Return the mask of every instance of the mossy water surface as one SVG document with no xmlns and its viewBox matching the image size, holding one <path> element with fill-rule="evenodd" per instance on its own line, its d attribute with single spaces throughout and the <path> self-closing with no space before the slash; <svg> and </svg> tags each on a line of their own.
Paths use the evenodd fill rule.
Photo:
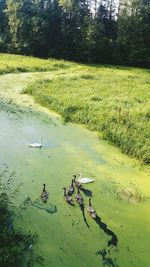
<svg viewBox="0 0 150 267">
<path fill-rule="evenodd" d="M 110 260 L 106 262 L 105 266 L 134 267 L 149 267 L 149 263 L 150 259 L 149 254 L 150 230 L 149 226 L 150 222 L 149 210 L 150 206 L 149 195 L 150 197 L 150 179 L 148 169 L 139 165 L 139 163 L 122 154 L 118 149 L 110 145 L 106 141 L 99 140 L 96 133 L 92 133 L 85 129 L 76 125 L 69 124 L 65 125 L 61 123 L 59 116 L 43 112 L 36 106 L 27 105 L 29 99 L 24 96 L 18 96 L 18 104 L 15 95 L 11 97 L 11 103 L 5 95 L 1 100 L 0 123 L 1 121 L 0 137 L 0 168 L 4 169 L 6 164 L 10 170 L 16 170 L 16 179 L 15 184 L 23 184 L 18 188 L 17 203 L 18 207 L 25 199 L 30 198 L 32 202 L 39 199 L 42 189 L 42 184 L 46 182 L 46 188 L 49 193 L 49 198 L 44 207 L 50 207 L 50 204 L 57 207 L 56 212 L 51 213 L 32 205 L 25 209 L 22 219 L 16 219 L 16 227 L 37 232 L 39 239 L 37 246 L 35 248 L 45 261 L 45 266 L 76 267 L 94 267 L 103 266 L 102 256 L 98 252 L 107 249 Z M 88 203 L 88 198 L 83 194 L 85 205 L 85 214 L 89 227 L 85 224 L 81 210 L 77 203 L 74 207 L 68 206 L 63 197 L 63 186 L 69 187 L 72 175 L 82 171 L 84 176 L 95 178 L 95 183 L 85 186 L 93 192 L 92 203 L 98 215 L 108 228 L 116 234 L 118 239 L 117 247 L 106 247 L 110 238 L 89 216 L 86 211 L 86 207 Z M 43 144 L 43 149 L 31 149 L 28 145 L 33 142 L 39 142 Z M 133 197 L 129 194 L 134 191 Z M 10 93 L 8 85 L 8 94 Z M 10 89 L 14 86 L 11 84 Z M 43 206 L 42 202 L 39 204 Z"/>
</svg>

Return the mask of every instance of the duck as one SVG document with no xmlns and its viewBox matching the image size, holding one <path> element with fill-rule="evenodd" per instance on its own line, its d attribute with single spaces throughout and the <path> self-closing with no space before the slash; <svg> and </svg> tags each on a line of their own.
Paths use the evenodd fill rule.
<svg viewBox="0 0 150 267">
<path fill-rule="evenodd" d="M 76 187 L 82 189 L 83 189 L 83 188 L 82 184 L 78 181 L 76 181 L 76 177 L 77 179 L 76 175 L 73 175 L 73 182 L 74 182 Z"/>
<path fill-rule="evenodd" d="M 89 214 L 89 216 L 90 214 L 92 218 L 96 219 L 96 213 L 93 207 L 92 206 L 91 202 L 91 198 L 89 198 L 89 205 L 87 206 L 87 210 Z"/>
<path fill-rule="evenodd" d="M 65 192 L 67 191 L 65 187 L 63 188 L 64 192 L 64 196 L 66 200 L 67 203 L 73 206 L 74 206 L 74 201 L 73 201 L 71 196 L 67 193 Z"/>
<path fill-rule="evenodd" d="M 83 199 L 81 194 L 80 191 L 79 187 L 78 186 L 78 191 L 76 195 L 75 194 L 76 201 L 80 204 L 78 205 L 83 205 Z"/>
<path fill-rule="evenodd" d="M 70 195 L 71 196 L 74 192 L 74 185 L 73 184 L 74 180 L 72 178 L 72 181 L 70 187 L 68 191 L 68 195 Z"/>
<path fill-rule="evenodd" d="M 46 184 L 43 184 L 43 190 L 40 197 L 41 197 L 42 200 L 45 204 L 47 201 L 48 197 L 48 193 L 45 188 L 46 188 Z"/>
<path fill-rule="evenodd" d="M 79 183 L 84 184 L 90 183 L 94 181 L 95 180 L 90 178 L 84 177 L 83 178 L 81 173 L 79 173 L 78 176 L 79 176 L 78 181 Z"/>
</svg>

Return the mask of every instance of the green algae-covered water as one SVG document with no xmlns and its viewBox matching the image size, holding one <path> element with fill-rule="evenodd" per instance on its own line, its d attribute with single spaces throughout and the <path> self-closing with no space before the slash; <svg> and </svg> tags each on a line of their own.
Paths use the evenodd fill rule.
<svg viewBox="0 0 150 267">
<path fill-rule="evenodd" d="M 5 95 L 1 94 L 0 113 L 0 168 L 2 172 L 7 165 L 9 171 L 15 170 L 15 176 L 14 187 L 20 185 L 16 197 L 16 206 L 22 204 L 25 199 L 29 198 L 33 204 L 38 198 L 37 205 L 31 205 L 23 211 L 22 218 L 15 219 L 15 227 L 20 228 L 26 231 L 37 232 L 39 238 L 37 243 L 33 248 L 38 254 L 44 258 L 44 265 L 48 267 L 100 267 L 104 266 L 121 267 L 150 267 L 150 262 L 149 248 L 150 240 L 150 217 L 149 213 L 150 207 L 150 176 L 147 168 L 140 166 L 138 162 L 124 155 L 116 148 L 99 139 L 96 134 L 76 125 L 69 124 L 63 125 L 60 119 L 57 115 L 46 112 L 35 105 L 25 96 L 20 95 L 11 83 L 11 78 L 21 79 L 19 84 L 21 89 L 30 75 L 26 76 L 21 75 L 8 75 L 7 86 L 8 91 Z M 88 197 L 82 193 L 85 205 L 85 218 L 83 218 L 83 213 L 76 202 L 73 208 L 64 201 L 62 188 L 70 186 L 72 175 L 82 172 L 84 177 L 90 177 L 96 179 L 93 184 L 86 185 L 86 188 L 93 192 L 92 203 L 96 211 L 102 222 L 101 226 L 87 214 L 86 209 L 88 202 Z M 43 183 L 46 183 L 46 188 L 49 193 L 49 198 L 46 204 L 41 203 L 39 198 L 42 190 Z M 105 229 L 107 228 L 118 238 L 118 243 L 108 247 L 108 243 L 112 237 Z M 29 144 L 35 142 L 43 144 L 43 149 L 38 149 L 29 148 Z M 2 83 L 5 87 L 5 83 L 2 77 Z M 36 263 L 34 267 L 41 266 Z"/>
</svg>

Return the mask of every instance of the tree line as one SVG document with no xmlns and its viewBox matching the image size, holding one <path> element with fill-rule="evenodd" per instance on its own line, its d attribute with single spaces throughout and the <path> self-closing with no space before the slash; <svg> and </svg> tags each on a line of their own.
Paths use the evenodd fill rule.
<svg viewBox="0 0 150 267">
<path fill-rule="evenodd" d="M 147 67 L 150 66 L 150 0 L 121 0 L 118 2 L 115 0 L 0 0 L 0 52 L 14 53 L 19 54 L 30 55 L 47 58 L 48 57 L 62 58 L 70 60 L 91 62 L 96 63 L 104 63 L 130 65 Z"/>
</svg>

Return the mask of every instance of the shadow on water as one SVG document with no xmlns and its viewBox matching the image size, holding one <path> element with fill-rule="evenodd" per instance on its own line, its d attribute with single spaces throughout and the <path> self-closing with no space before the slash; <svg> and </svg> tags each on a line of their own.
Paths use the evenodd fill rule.
<svg viewBox="0 0 150 267">
<path fill-rule="evenodd" d="M 105 266 L 115 267 L 119 267 L 120 266 L 116 263 L 116 259 L 114 260 L 112 260 L 111 256 L 107 254 L 109 253 L 110 255 L 110 251 L 106 251 L 106 249 L 102 249 L 104 250 L 97 251 L 96 255 L 102 256 L 103 264 Z"/>
<path fill-rule="evenodd" d="M 87 227 L 89 228 L 89 225 L 86 218 L 84 208 L 84 204 L 80 204 L 80 209 L 81 209 L 84 221 Z"/>
<path fill-rule="evenodd" d="M 108 242 L 107 245 L 108 247 L 112 246 L 113 247 L 117 247 L 118 242 L 118 238 L 117 237 L 115 233 L 114 235 L 114 232 L 107 228 L 107 225 L 100 220 L 102 219 L 98 216 L 96 216 L 95 221 L 98 225 L 107 235 L 111 236 L 111 238 Z M 116 264 L 116 259 L 113 260 L 111 257 L 110 252 L 110 248 L 109 250 L 103 249 L 104 250 L 97 251 L 96 255 L 101 256 L 103 261 L 103 265 L 113 267 L 119 267 L 117 263 Z"/>
<path fill-rule="evenodd" d="M 50 214 L 56 213 L 57 211 L 57 206 L 50 203 L 51 204 L 46 205 L 40 202 L 40 200 L 38 200 L 38 199 L 33 202 L 30 197 L 29 197 L 25 199 L 23 203 L 23 205 L 21 205 L 21 209 L 25 209 L 26 207 L 30 205 L 39 209 L 44 210 Z"/>
<path fill-rule="evenodd" d="M 34 202 L 33 205 L 35 207 L 39 209 L 44 210 L 50 214 L 56 213 L 57 212 L 57 208 L 56 205 L 51 204 L 51 202 L 47 207 L 43 207 L 45 206 L 38 203 L 40 202 L 36 203 L 38 202 Z"/>
<path fill-rule="evenodd" d="M 116 235 L 115 236 L 114 232 L 108 229 L 106 224 L 102 222 L 100 217 L 98 216 L 97 215 L 95 219 L 94 219 L 101 229 L 108 235 L 112 237 L 111 240 L 108 241 L 108 247 L 112 245 L 117 247 L 118 239 Z"/>
<path fill-rule="evenodd" d="M 85 195 L 85 196 L 90 197 L 94 196 L 93 195 L 91 190 L 83 188 L 82 186 L 80 189 Z"/>
</svg>

